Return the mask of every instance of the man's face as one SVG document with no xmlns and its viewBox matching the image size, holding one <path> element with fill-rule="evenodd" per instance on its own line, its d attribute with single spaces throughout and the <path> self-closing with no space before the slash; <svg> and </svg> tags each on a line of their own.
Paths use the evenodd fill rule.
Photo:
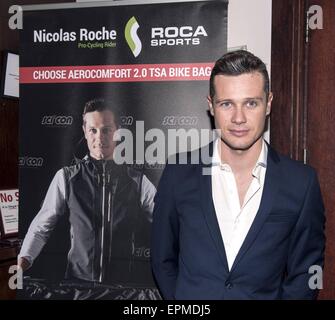
<svg viewBox="0 0 335 320">
<path fill-rule="evenodd" d="M 114 149 L 116 145 L 116 141 L 113 141 L 113 136 L 115 132 L 118 128 L 115 122 L 114 115 L 110 110 L 106 110 L 99 112 L 97 111 L 86 113 L 84 117 L 84 123 L 83 128 L 85 137 L 87 141 L 87 144 L 91 157 L 98 160 L 103 160 L 101 159 L 109 160 L 113 159 L 113 155 Z"/>
<path fill-rule="evenodd" d="M 271 111 L 272 94 L 270 93 L 267 101 L 264 89 L 264 80 L 262 74 L 257 72 L 235 76 L 217 75 L 214 80 L 215 95 L 212 100 L 209 96 L 208 101 L 211 113 L 214 117 L 216 129 L 219 129 L 221 139 L 225 146 L 232 150 L 249 150 L 255 143 L 261 139 L 264 129 L 266 117 Z"/>
</svg>

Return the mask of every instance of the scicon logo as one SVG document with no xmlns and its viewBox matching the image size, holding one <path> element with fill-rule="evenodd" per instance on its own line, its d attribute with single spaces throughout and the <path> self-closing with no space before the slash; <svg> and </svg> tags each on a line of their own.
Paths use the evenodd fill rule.
<svg viewBox="0 0 335 320">
<path fill-rule="evenodd" d="M 165 116 L 162 122 L 162 125 L 188 125 L 193 126 L 197 124 L 198 120 L 198 118 L 197 117 L 185 116 Z"/>
<path fill-rule="evenodd" d="M 150 258 L 150 248 L 142 247 L 138 247 L 136 248 L 135 246 L 134 250 L 133 255 L 137 257 L 148 258 Z"/>
<path fill-rule="evenodd" d="M 130 125 L 128 126 L 132 125 L 134 120 L 132 116 L 121 116 L 120 119 L 121 125 Z"/>
<path fill-rule="evenodd" d="M 58 125 L 60 126 L 71 125 L 73 121 L 73 117 L 71 116 L 58 116 L 52 115 L 54 116 L 44 116 L 41 123 L 43 124 L 41 125 Z"/>
<path fill-rule="evenodd" d="M 142 44 L 137 34 L 137 30 L 139 29 L 139 25 L 135 17 L 133 16 L 127 23 L 125 29 L 125 38 L 127 42 L 127 43 L 131 50 L 135 58 L 139 55 L 142 49 Z"/>
<path fill-rule="evenodd" d="M 19 164 L 20 166 L 35 167 L 39 167 L 43 166 L 43 158 L 39 157 L 20 157 L 19 160 Z"/>
</svg>

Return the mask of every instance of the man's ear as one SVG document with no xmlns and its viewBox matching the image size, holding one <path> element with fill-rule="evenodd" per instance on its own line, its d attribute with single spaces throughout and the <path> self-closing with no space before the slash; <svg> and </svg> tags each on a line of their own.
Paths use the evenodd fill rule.
<svg viewBox="0 0 335 320">
<path fill-rule="evenodd" d="M 85 126 L 83 123 L 82 127 L 84 134 L 85 139 L 87 139 L 86 136 L 86 131 Z"/>
<path fill-rule="evenodd" d="M 214 116 L 214 114 L 213 103 L 211 98 L 208 94 L 207 99 L 209 110 L 211 115 Z"/>
<path fill-rule="evenodd" d="M 266 115 L 269 115 L 271 111 L 273 97 L 273 93 L 271 92 L 270 91 L 268 98 L 266 109 Z"/>
</svg>

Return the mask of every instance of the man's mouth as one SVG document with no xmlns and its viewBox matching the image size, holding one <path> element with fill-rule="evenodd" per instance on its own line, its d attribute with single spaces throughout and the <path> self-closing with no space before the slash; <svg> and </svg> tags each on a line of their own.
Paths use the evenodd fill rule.
<svg viewBox="0 0 335 320">
<path fill-rule="evenodd" d="M 249 130 L 245 129 L 231 129 L 233 130 L 229 130 L 229 131 L 233 136 L 240 137 L 246 136 L 248 134 Z"/>
<path fill-rule="evenodd" d="M 96 149 L 104 149 L 108 148 L 108 145 L 103 144 L 99 144 L 94 146 L 92 146 Z"/>
</svg>

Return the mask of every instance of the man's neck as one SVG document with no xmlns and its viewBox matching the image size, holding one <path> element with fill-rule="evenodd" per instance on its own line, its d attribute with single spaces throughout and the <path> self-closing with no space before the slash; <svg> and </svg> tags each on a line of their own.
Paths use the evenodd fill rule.
<svg viewBox="0 0 335 320">
<path fill-rule="evenodd" d="M 107 158 L 98 158 L 91 154 L 89 154 L 89 156 L 92 160 L 97 161 L 102 161 L 100 162 L 105 161 L 109 161 L 109 162 L 113 160 L 113 156 L 111 156 Z"/>
<path fill-rule="evenodd" d="M 225 143 L 220 140 L 220 148 L 221 146 L 220 155 L 221 161 L 228 164 L 232 169 L 233 172 L 237 174 L 247 172 L 251 172 L 255 166 L 261 152 L 263 143 L 263 138 L 261 138 L 248 149 L 246 150 L 235 150 L 228 147 Z"/>
</svg>

